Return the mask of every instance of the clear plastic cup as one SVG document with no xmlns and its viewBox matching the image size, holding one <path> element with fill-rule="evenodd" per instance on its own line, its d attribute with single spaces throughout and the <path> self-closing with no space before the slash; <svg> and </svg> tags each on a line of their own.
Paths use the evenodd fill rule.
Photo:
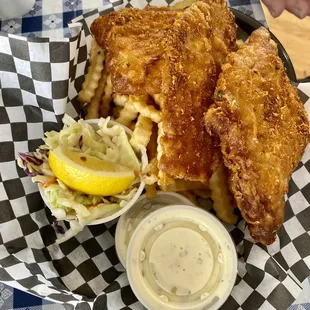
<svg viewBox="0 0 310 310">
<path fill-rule="evenodd" d="M 159 191 L 155 197 L 151 198 L 147 198 L 146 195 L 142 195 L 135 203 L 133 207 L 126 213 L 123 214 L 119 219 L 116 230 L 115 237 L 115 244 L 118 257 L 123 266 L 126 268 L 126 263 L 127 249 L 132 235 L 134 231 L 140 222 L 149 214 L 155 210 L 165 207 L 169 205 L 180 204 L 184 204 L 194 206 L 190 200 L 180 194 L 168 192 L 163 192 Z"/>
<path fill-rule="evenodd" d="M 237 258 L 235 246 L 227 230 L 215 216 L 202 209 L 186 205 L 174 205 L 158 209 L 148 214 L 137 226 L 130 240 L 127 252 L 126 266 L 129 282 L 133 291 L 142 304 L 149 310 L 215 310 L 220 308 L 230 294 L 235 282 L 237 271 Z"/>
</svg>

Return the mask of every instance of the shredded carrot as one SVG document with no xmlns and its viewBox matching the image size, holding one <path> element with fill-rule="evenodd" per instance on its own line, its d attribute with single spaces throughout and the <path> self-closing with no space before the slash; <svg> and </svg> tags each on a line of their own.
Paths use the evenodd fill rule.
<svg viewBox="0 0 310 310">
<path fill-rule="evenodd" d="M 40 183 L 39 187 L 41 188 L 45 188 L 48 187 L 48 186 L 53 184 L 57 182 L 57 181 L 56 177 L 54 177 L 52 178 L 47 181 L 43 183 Z"/>
<path fill-rule="evenodd" d="M 96 207 L 103 202 L 100 202 L 102 201 L 98 202 L 95 204 L 93 204 L 85 206 L 88 210 L 90 210 Z"/>
</svg>

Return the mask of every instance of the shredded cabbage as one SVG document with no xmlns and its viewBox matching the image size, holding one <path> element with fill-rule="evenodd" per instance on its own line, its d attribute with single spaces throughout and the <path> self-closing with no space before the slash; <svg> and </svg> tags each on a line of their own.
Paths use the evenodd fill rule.
<svg viewBox="0 0 310 310">
<path fill-rule="evenodd" d="M 123 127 L 119 126 L 108 127 L 109 118 L 105 119 L 101 118 L 98 125 L 100 129 L 97 132 L 98 134 L 106 139 L 111 138 L 111 145 L 116 145 L 117 154 L 119 164 L 126 166 L 134 170 L 140 171 L 140 164 L 136 155 L 133 149 L 130 144 L 125 130 Z M 111 148 L 110 152 L 112 156 L 115 150 Z"/>
<path fill-rule="evenodd" d="M 97 219 L 111 215 L 126 205 L 133 197 L 137 191 L 140 181 L 137 176 L 131 187 L 122 193 L 113 196 L 105 197 L 84 194 L 69 188 L 59 180 L 55 176 L 48 164 L 48 155 L 49 151 L 61 146 L 73 151 L 88 154 L 100 159 L 123 165 L 138 171 L 140 170 L 140 162 L 135 152 L 131 146 L 125 130 L 122 126 L 118 125 L 110 126 L 109 123 L 110 118 L 105 119 L 101 118 L 96 131 L 93 126 L 82 120 L 77 121 L 65 114 L 63 119 L 64 127 L 60 132 L 52 131 L 45 133 L 44 144 L 32 153 L 19 153 L 18 164 L 28 175 L 32 177 L 32 181 L 40 183 L 44 195 L 49 204 L 52 214 L 56 217 L 57 221 L 66 220 L 70 221 L 70 228 L 61 238 L 57 239 L 57 243 L 61 243 L 71 238 L 79 232 L 83 230 L 84 226 Z"/>
</svg>

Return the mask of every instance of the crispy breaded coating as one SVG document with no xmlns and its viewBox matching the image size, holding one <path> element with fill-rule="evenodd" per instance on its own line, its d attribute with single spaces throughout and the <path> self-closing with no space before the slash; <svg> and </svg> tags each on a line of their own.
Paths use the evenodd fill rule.
<svg viewBox="0 0 310 310">
<path fill-rule="evenodd" d="M 202 2 L 196 2 L 189 8 L 175 21 L 173 29 L 169 35 L 169 42 L 165 56 L 166 65 L 164 66 L 163 85 L 164 100 L 162 109 L 163 115 L 163 136 L 160 140 L 162 155 L 159 162 L 159 169 L 174 178 L 192 181 L 208 182 L 219 162 L 219 152 L 213 145 L 210 137 L 204 129 L 203 116 L 212 102 L 213 93 L 216 83 L 216 67 L 211 52 L 212 48 L 210 39 L 211 33 L 211 18 L 206 4 Z"/>
<path fill-rule="evenodd" d="M 282 62 L 278 55 L 276 43 L 271 40 L 269 32 L 264 28 L 260 28 L 251 35 L 248 43 L 241 46 L 238 52 L 230 54 L 218 81 L 215 96 L 215 105 L 210 108 L 205 117 L 205 126 L 209 133 L 219 138 L 221 150 L 224 158 L 224 162 L 230 171 L 230 186 L 242 215 L 248 223 L 249 229 L 252 236 L 256 241 L 266 245 L 271 244 L 275 239 L 277 230 L 283 222 L 284 212 L 284 196 L 287 192 L 289 179 L 301 158 L 309 141 L 309 125 L 306 112 L 299 98 L 296 90 L 291 84 L 287 76 Z"/>
<path fill-rule="evenodd" d="M 102 16 L 94 21 L 91 26 L 91 30 L 99 45 L 107 50 L 106 62 L 107 70 L 111 75 L 114 92 L 121 94 L 142 95 L 150 94 L 153 95 L 161 92 L 162 74 L 162 56 L 165 50 L 167 34 L 172 27 L 175 19 L 183 10 L 173 9 L 166 7 L 148 7 L 142 10 L 132 8 L 128 8 Z"/>
<path fill-rule="evenodd" d="M 211 44 L 212 48 L 211 52 L 215 62 L 218 75 L 221 71 L 221 67 L 225 62 L 228 54 L 237 50 L 237 42 L 236 44 L 237 37 L 235 20 L 234 16 L 231 11 L 227 7 L 227 0 L 203 0 L 203 2 L 207 4 L 208 9 L 210 13 L 211 26 L 212 30 L 211 35 Z"/>
<path fill-rule="evenodd" d="M 219 149 L 214 144 L 210 136 L 206 133 L 203 122 L 203 116 L 213 101 L 213 95 L 216 84 L 216 80 L 222 64 L 229 53 L 236 50 L 236 30 L 233 16 L 227 7 L 225 0 L 208 0 L 196 2 L 181 15 L 175 21 L 170 40 L 167 45 L 166 64 L 163 68 L 163 92 L 164 96 L 163 111 L 163 136 L 160 141 L 162 145 L 162 155 L 159 162 L 159 168 L 173 178 L 207 183 L 221 161 Z"/>
</svg>

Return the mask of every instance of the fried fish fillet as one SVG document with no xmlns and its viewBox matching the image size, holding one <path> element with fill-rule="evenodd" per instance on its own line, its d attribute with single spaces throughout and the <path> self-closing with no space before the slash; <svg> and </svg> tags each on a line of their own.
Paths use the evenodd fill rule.
<svg viewBox="0 0 310 310">
<path fill-rule="evenodd" d="M 159 168 L 161 173 L 167 180 L 178 179 L 207 183 L 218 166 L 220 161 L 220 152 L 213 144 L 204 127 L 203 116 L 213 101 L 213 93 L 215 89 L 217 76 L 228 53 L 236 50 L 236 28 L 233 16 L 227 7 L 225 0 L 199 1 L 187 8 L 176 9 L 164 7 L 148 7 L 142 10 L 134 9 L 124 9 L 99 18 L 91 25 L 91 30 L 100 46 L 107 50 L 106 61 L 107 72 L 111 75 L 113 89 L 114 93 L 138 96 L 151 95 L 160 106 L 163 117 L 162 128 L 162 135 L 159 140 Z"/>
<path fill-rule="evenodd" d="M 271 244 L 275 239 L 277 230 L 283 222 L 284 212 L 284 196 L 288 189 L 288 183 L 292 173 L 300 160 L 309 141 L 309 125 L 306 112 L 299 98 L 296 90 L 291 84 L 286 74 L 282 61 L 278 56 L 276 43 L 271 40 L 269 33 L 265 28 L 260 28 L 251 35 L 248 43 L 241 46 L 238 52 L 230 54 L 217 83 L 217 88 L 215 94 L 215 105 L 210 108 L 205 117 L 205 125 L 208 132 L 214 136 L 218 137 L 225 164 L 230 171 L 230 186 L 242 215 L 248 223 L 249 229 L 252 236 L 256 241 L 266 245 Z"/>
<path fill-rule="evenodd" d="M 207 4 L 210 15 L 211 28 L 212 54 L 216 64 L 218 75 L 221 71 L 221 66 L 223 65 L 228 54 L 234 51 L 236 51 L 237 47 L 236 29 L 235 20 L 233 15 L 227 7 L 227 0 L 203 0 L 203 2 Z M 176 8 L 185 8 L 190 6 L 198 0 L 184 0 L 181 2 L 179 2 L 172 7 Z"/>
<path fill-rule="evenodd" d="M 142 10 L 131 8 L 127 8 L 102 16 L 95 20 L 91 26 L 91 30 L 99 45 L 107 50 L 107 57 L 106 62 L 108 71 L 111 75 L 113 87 L 115 92 L 120 94 L 143 95 L 149 94 L 153 95 L 161 93 L 162 79 L 162 71 L 164 64 L 162 57 L 166 49 L 168 34 L 173 27 L 175 19 L 183 13 L 184 9 L 171 8 L 167 7 L 153 7 L 149 6 Z M 212 29 L 210 36 L 212 40 L 212 52 L 219 74 L 220 68 L 228 53 L 236 49 L 236 32 L 233 14 L 227 9 L 226 0 L 204 0 L 210 15 L 210 25 Z"/>
<path fill-rule="evenodd" d="M 163 67 L 163 74 L 162 91 L 163 95 L 162 112 L 163 117 L 162 126 L 162 136 L 159 140 L 160 148 L 159 157 L 159 170 L 175 179 L 183 179 L 187 181 L 198 181 L 206 184 L 221 162 L 219 149 L 215 147 L 211 138 L 207 133 L 204 127 L 203 116 L 213 101 L 213 95 L 218 74 L 218 69 L 229 52 L 235 50 L 235 27 L 234 20 L 227 8 L 226 3 L 221 0 L 215 1 L 197 1 L 177 18 L 169 35 L 165 56 L 165 63 Z M 215 22 L 215 13 L 222 13 L 216 18 L 221 21 Z M 232 38 L 225 38 L 231 34 Z"/>
<path fill-rule="evenodd" d="M 214 60 L 211 53 L 211 16 L 206 4 L 202 2 L 197 2 L 189 8 L 175 21 L 173 29 L 169 34 L 169 41 L 165 57 L 165 64 L 163 74 L 163 90 L 164 99 L 162 107 L 163 119 L 162 125 L 163 135 L 159 142 L 161 146 L 162 154 L 159 161 L 159 169 L 173 178 L 204 182 L 208 181 L 217 165 L 217 152 L 213 147 L 211 139 L 206 133 L 203 122 L 203 116 L 211 103 L 216 80 L 216 69 Z"/>
<path fill-rule="evenodd" d="M 142 10 L 131 8 L 126 8 L 101 17 L 95 20 L 91 26 L 91 30 L 96 40 L 101 47 L 107 49 L 106 65 L 108 71 L 111 75 L 114 92 L 121 94 L 135 95 L 158 94 L 161 92 L 162 74 L 162 56 L 165 51 L 168 33 L 178 15 L 182 13 L 184 9 L 173 9 L 166 7 L 148 7 Z"/>
<path fill-rule="evenodd" d="M 234 16 L 231 12 L 227 7 L 227 0 L 203 0 L 203 2 L 207 4 L 207 8 L 210 13 L 211 38 L 211 44 L 212 48 L 211 52 L 215 62 L 216 66 L 217 74 L 221 73 L 221 67 L 225 62 L 226 58 L 228 54 L 237 50 L 237 42 L 236 44 L 237 37 L 235 20 Z"/>
</svg>

